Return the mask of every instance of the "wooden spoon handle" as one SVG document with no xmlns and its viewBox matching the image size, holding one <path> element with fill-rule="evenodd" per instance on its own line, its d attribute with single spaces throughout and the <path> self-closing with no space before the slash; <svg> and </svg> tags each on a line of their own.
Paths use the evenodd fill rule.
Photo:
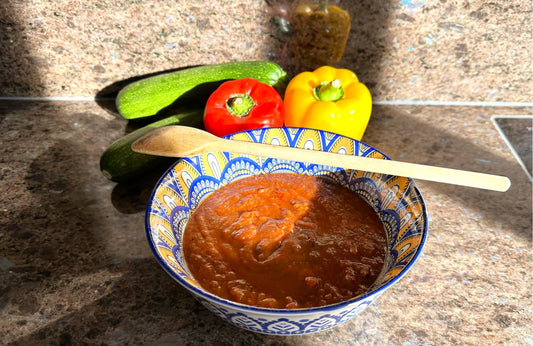
<svg viewBox="0 0 533 346">
<path fill-rule="evenodd" d="M 507 177 L 475 172 L 398 161 L 378 159 L 365 157 L 287 147 L 255 143 L 244 143 L 237 141 L 226 140 L 224 151 L 237 152 L 243 154 L 255 155 L 302 162 L 320 164 L 324 165 L 392 175 L 409 177 L 417 179 L 459 185 L 504 192 L 512 185 Z"/>
<path fill-rule="evenodd" d="M 132 144 L 132 149 L 137 152 L 148 154 L 175 157 L 183 157 L 197 155 L 211 151 L 223 151 L 235 153 L 297 161 L 385 174 L 408 177 L 424 180 L 465 186 L 497 191 L 507 191 L 511 184 L 507 177 L 454 169 L 405 162 L 364 157 L 296 148 L 233 140 L 223 139 L 197 129 L 181 126 L 169 126 L 152 131 Z"/>
</svg>

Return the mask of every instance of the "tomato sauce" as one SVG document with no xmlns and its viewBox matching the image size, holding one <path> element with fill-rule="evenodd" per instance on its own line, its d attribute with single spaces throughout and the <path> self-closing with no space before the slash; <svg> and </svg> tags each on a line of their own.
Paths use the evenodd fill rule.
<svg viewBox="0 0 533 346">
<path fill-rule="evenodd" d="M 348 189 L 323 178 L 287 173 L 279 173 L 249 177 L 230 183 L 209 195 L 191 215 L 184 232 L 183 247 L 185 259 L 194 278 L 204 289 L 220 297 L 244 304 L 270 308 L 306 308 L 326 305 L 350 299 L 365 292 L 374 282 L 382 269 L 385 258 L 386 238 L 384 227 L 374 210 L 360 197 Z"/>
</svg>

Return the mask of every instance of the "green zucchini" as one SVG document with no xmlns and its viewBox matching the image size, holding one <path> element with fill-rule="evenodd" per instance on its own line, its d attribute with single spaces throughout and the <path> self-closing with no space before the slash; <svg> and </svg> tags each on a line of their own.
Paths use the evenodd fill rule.
<svg viewBox="0 0 533 346">
<path fill-rule="evenodd" d="M 208 98 L 224 81 L 245 78 L 253 78 L 272 86 L 282 86 L 287 76 L 286 72 L 278 65 L 272 62 L 264 61 L 248 61 L 244 62 L 232 62 L 187 68 L 142 79 L 127 85 L 119 91 L 116 100 L 116 105 L 119 112 L 125 119 L 134 119 L 156 115 L 160 115 L 164 112 L 174 107 L 186 104 L 195 103 L 196 107 L 204 107 Z"/>
<path fill-rule="evenodd" d="M 109 146 L 100 157 L 100 167 L 101 171 L 106 178 L 119 183 L 127 182 L 147 172 L 152 168 L 176 159 L 137 153 L 131 149 L 132 143 L 154 129 L 170 125 L 199 126 L 203 125 L 203 110 L 191 110 L 162 119 L 140 128 L 118 139 Z"/>
</svg>

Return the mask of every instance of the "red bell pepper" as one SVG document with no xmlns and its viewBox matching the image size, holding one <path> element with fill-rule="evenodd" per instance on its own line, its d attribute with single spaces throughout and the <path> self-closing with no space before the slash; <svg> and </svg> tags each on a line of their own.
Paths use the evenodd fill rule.
<svg viewBox="0 0 533 346">
<path fill-rule="evenodd" d="M 282 99 L 278 92 L 271 86 L 252 78 L 246 78 L 224 82 L 209 96 L 204 112 L 204 126 L 207 131 L 219 137 L 241 131 L 266 127 L 279 127 L 283 126 L 284 118 L 284 108 Z"/>
</svg>

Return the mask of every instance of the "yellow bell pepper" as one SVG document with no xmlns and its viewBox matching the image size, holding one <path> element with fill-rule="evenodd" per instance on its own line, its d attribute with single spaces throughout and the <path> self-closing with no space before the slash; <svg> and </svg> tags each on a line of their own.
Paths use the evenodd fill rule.
<svg viewBox="0 0 533 346">
<path fill-rule="evenodd" d="M 339 69 L 329 66 L 323 66 L 311 72 L 303 72 L 295 76 L 289 83 L 286 89 L 284 98 L 285 112 L 285 126 L 311 128 L 340 134 L 357 140 L 361 140 L 370 118 L 372 106 L 372 99 L 368 88 L 358 80 L 357 76 L 351 71 L 346 69 Z"/>
</svg>

